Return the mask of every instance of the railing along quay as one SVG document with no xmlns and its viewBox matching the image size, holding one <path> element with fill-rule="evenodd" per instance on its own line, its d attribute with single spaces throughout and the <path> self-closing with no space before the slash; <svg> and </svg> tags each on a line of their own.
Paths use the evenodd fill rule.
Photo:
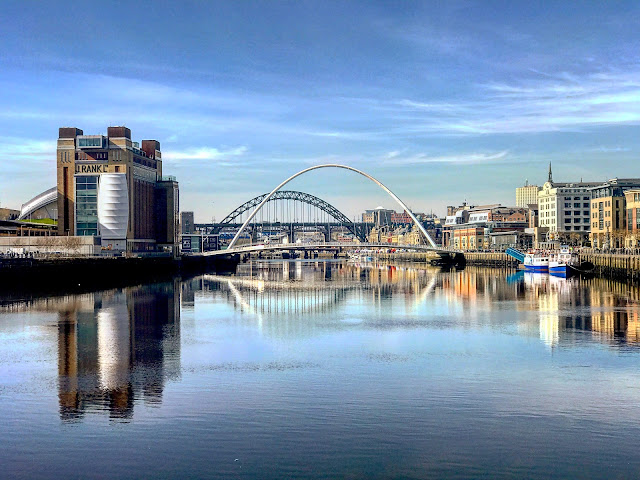
<svg viewBox="0 0 640 480">
<path fill-rule="evenodd" d="M 635 282 L 640 281 L 640 254 L 621 253 L 595 252 L 590 249 L 588 250 L 584 249 L 579 252 L 580 261 L 588 261 L 595 265 L 596 269 L 596 275 L 600 277 L 612 278 L 628 280 Z M 623 248 L 616 251 L 625 252 Z"/>
<path fill-rule="evenodd" d="M 518 268 L 519 262 L 505 253 L 503 252 L 464 252 L 467 265 L 475 265 L 490 266 L 505 267 Z"/>
</svg>

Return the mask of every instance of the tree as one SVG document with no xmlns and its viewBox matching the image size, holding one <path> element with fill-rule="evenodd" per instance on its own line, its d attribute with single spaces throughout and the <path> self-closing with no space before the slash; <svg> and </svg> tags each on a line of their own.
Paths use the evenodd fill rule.
<svg viewBox="0 0 640 480">
<path fill-rule="evenodd" d="M 62 237 L 61 246 L 69 252 L 77 255 L 82 245 L 81 239 L 76 236 L 65 236 L 67 237 Z"/>
</svg>

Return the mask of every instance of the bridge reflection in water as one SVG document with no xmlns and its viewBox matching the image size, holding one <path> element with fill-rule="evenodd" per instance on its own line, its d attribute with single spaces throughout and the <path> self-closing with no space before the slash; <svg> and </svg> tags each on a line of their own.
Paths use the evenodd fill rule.
<svg viewBox="0 0 640 480">
<path fill-rule="evenodd" d="M 355 265 L 344 262 L 321 261 L 317 262 L 270 262 L 266 261 L 240 265 L 236 277 L 208 275 L 203 276 L 205 286 L 226 292 L 228 301 L 241 311 L 255 314 L 261 317 L 265 315 L 297 318 L 302 314 L 312 319 L 317 315 L 322 316 L 330 312 L 339 315 L 339 308 L 352 298 L 360 302 L 377 302 L 383 297 L 391 297 L 395 294 L 401 294 L 409 307 L 423 301 L 425 297 L 435 286 L 438 269 L 426 270 L 385 265 L 377 267 Z"/>
<path fill-rule="evenodd" d="M 435 316 L 448 317 L 462 328 L 490 327 L 501 328 L 514 327 L 519 335 L 537 337 L 551 348 L 587 341 L 597 341 L 613 345 L 634 347 L 640 344 L 640 288 L 600 279 L 565 279 L 544 275 L 479 267 L 442 272 L 433 267 L 410 265 L 351 264 L 344 262 L 256 261 L 241 266 L 236 277 L 205 275 L 199 288 L 223 298 L 242 314 L 236 321 L 256 320 L 260 331 L 277 335 L 313 333 L 315 322 L 321 322 L 322 326 L 361 323 L 377 326 L 384 324 L 393 325 L 393 315 L 408 316 L 427 327 Z M 514 307 L 522 313 L 515 325 L 512 316 L 505 316 L 497 305 L 513 302 Z M 361 316 L 362 304 L 369 305 L 366 319 Z M 399 305 L 393 298 L 402 299 Z"/>
<path fill-rule="evenodd" d="M 211 316 L 236 332 L 252 332 L 281 341 L 324 334 L 330 329 L 356 330 L 362 328 L 424 328 L 458 330 L 496 329 L 542 341 L 550 350 L 595 342 L 617 349 L 637 349 L 640 344 L 640 287 L 599 279 L 562 279 L 543 275 L 476 267 L 463 270 L 441 271 L 431 266 L 405 265 L 355 264 L 342 261 L 259 261 L 241 265 L 236 275 L 229 277 L 206 275 L 191 280 L 147 285 L 3 305 L 0 313 L 54 313 L 55 331 L 46 327 L 38 338 L 57 346 L 59 416 L 66 421 L 80 419 L 89 412 L 108 412 L 112 419 L 127 419 L 132 417 L 135 403 L 153 406 L 161 402 L 166 382 L 181 378 L 181 326 L 188 329 L 188 336 L 197 335 L 199 326 L 190 319 L 208 320 L 210 315 L 194 307 L 211 305 Z M 209 323 L 206 328 L 216 330 L 222 325 Z"/>
</svg>

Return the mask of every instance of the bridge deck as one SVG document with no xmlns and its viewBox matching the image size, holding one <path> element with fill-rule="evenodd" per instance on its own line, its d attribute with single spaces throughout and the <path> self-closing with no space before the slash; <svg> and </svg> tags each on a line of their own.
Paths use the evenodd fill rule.
<svg viewBox="0 0 640 480">
<path fill-rule="evenodd" d="M 277 244 L 263 244 L 247 245 L 225 250 L 219 250 L 200 253 L 195 255 L 210 256 L 227 255 L 267 251 L 318 250 L 330 251 L 337 250 L 359 250 L 382 249 L 410 250 L 417 251 L 429 251 L 437 253 L 460 253 L 459 251 L 442 248 L 433 247 L 426 245 L 408 245 L 381 243 L 351 243 L 329 242 L 324 242 L 320 243 L 299 243 Z"/>
</svg>

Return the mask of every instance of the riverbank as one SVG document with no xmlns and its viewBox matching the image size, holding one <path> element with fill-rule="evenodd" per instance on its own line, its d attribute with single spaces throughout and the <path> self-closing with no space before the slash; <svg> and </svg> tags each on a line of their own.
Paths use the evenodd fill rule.
<svg viewBox="0 0 640 480">
<path fill-rule="evenodd" d="M 467 265 L 491 266 L 500 267 L 507 267 L 518 268 L 520 262 L 502 252 L 464 252 Z"/>
<path fill-rule="evenodd" d="M 588 261 L 595 265 L 596 269 L 596 274 L 598 277 L 622 280 L 630 281 L 634 283 L 640 281 L 640 255 L 601 253 L 579 253 L 580 261 Z"/>
<path fill-rule="evenodd" d="M 238 255 L 226 257 L 187 256 L 177 259 L 166 257 L 67 257 L 43 259 L 23 258 L 0 258 L 0 296 L 13 298 L 34 294 L 40 295 L 67 292 L 71 293 L 162 281 L 178 275 L 187 277 L 213 271 L 218 272 L 234 271 L 239 261 Z"/>
<path fill-rule="evenodd" d="M 601 278 L 612 279 L 635 282 L 640 282 L 640 255 L 601 253 L 579 253 L 580 262 L 589 262 L 595 265 L 595 270 L 594 275 Z M 467 265 L 473 265 L 518 268 L 519 262 L 506 254 L 497 252 L 465 252 L 465 256 Z"/>
</svg>

